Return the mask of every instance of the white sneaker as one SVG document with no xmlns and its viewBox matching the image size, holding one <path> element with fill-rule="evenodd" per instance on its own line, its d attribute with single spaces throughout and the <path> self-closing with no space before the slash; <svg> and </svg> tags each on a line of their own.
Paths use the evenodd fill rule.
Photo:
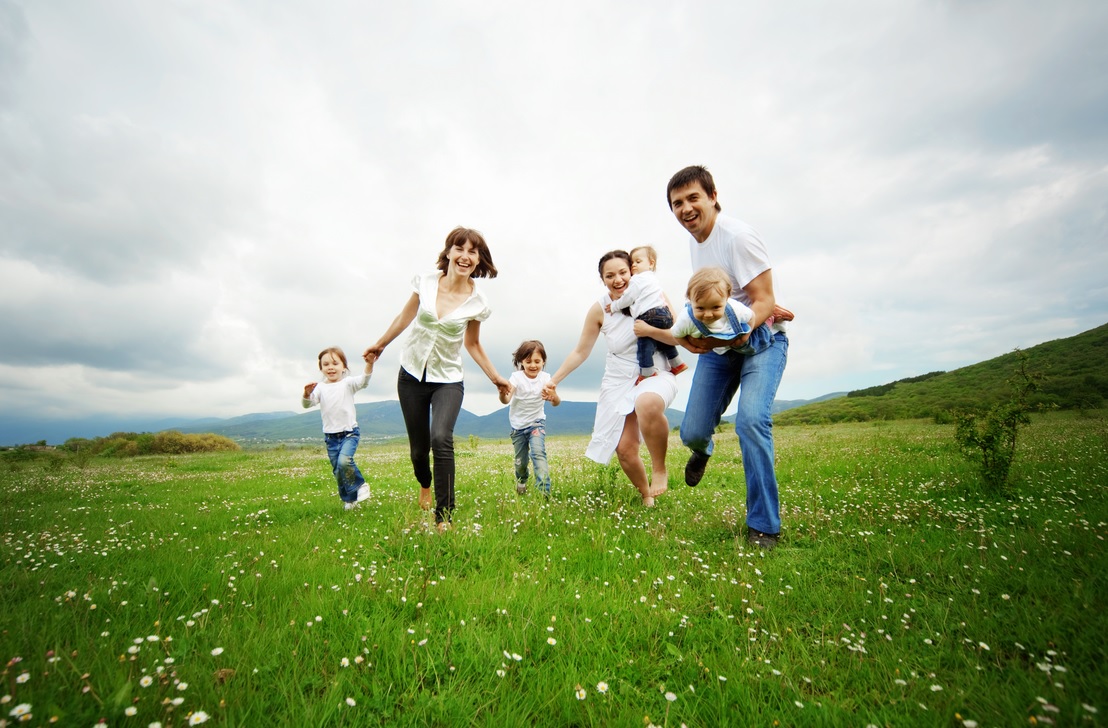
<svg viewBox="0 0 1108 728">
<path fill-rule="evenodd" d="M 527 488 L 527 483 L 521 484 L 516 484 L 516 490 L 517 494 L 522 495 L 526 494 Z"/>
<path fill-rule="evenodd" d="M 354 509 L 356 506 L 356 502 L 344 502 L 343 505 L 344 510 L 348 511 Z"/>
<path fill-rule="evenodd" d="M 363 483 L 359 488 L 357 492 L 356 501 L 359 503 L 369 498 L 370 496 L 370 488 L 368 483 Z"/>
</svg>

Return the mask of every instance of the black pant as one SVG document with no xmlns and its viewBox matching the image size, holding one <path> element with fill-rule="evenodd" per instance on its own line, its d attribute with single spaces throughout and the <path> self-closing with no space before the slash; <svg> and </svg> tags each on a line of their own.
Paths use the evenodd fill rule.
<svg viewBox="0 0 1108 728">
<path fill-rule="evenodd" d="M 398 378 L 397 391 L 410 445 L 410 456 L 415 476 L 421 487 L 429 487 L 434 483 L 436 523 L 450 519 L 455 506 L 455 469 L 453 432 L 461 407 L 464 391 L 463 382 L 435 383 L 420 381 L 401 368 Z M 433 453 L 433 473 L 428 460 Z"/>
</svg>

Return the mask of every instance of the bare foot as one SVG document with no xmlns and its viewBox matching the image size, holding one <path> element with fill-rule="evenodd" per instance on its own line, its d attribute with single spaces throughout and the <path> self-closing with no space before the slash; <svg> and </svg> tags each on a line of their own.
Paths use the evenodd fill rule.
<svg viewBox="0 0 1108 728">
<path fill-rule="evenodd" d="M 430 510 L 432 506 L 432 494 L 430 488 L 424 488 L 420 487 L 419 504 L 421 509 L 426 510 Z"/>
<path fill-rule="evenodd" d="M 648 496 L 643 496 L 642 501 L 643 506 L 647 508 L 651 508 L 655 506 L 654 497 L 647 495 Z"/>
<path fill-rule="evenodd" d="M 653 473 L 650 490 L 650 496 L 655 497 L 660 496 L 668 491 L 668 475 L 665 471 L 660 473 Z"/>
</svg>

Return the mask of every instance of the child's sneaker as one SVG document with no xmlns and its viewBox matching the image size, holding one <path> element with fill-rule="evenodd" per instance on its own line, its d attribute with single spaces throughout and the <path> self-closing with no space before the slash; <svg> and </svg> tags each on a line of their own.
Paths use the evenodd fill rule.
<svg viewBox="0 0 1108 728">
<path fill-rule="evenodd" d="M 347 511 L 352 510 L 356 507 L 357 503 L 355 502 L 343 502 L 343 509 Z"/>
<path fill-rule="evenodd" d="M 639 375 L 636 380 L 635 383 L 636 386 L 646 379 L 657 375 L 656 372 L 648 376 Z"/>
<path fill-rule="evenodd" d="M 368 483 L 364 483 L 358 488 L 356 499 L 356 503 L 359 503 L 369 498 L 370 496 L 370 489 Z"/>
<path fill-rule="evenodd" d="M 674 367 L 670 369 L 672 375 L 678 375 L 682 373 L 688 369 L 688 365 L 684 363 L 681 363 Z"/>
<path fill-rule="evenodd" d="M 517 494 L 522 495 L 526 494 L 527 488 L 527 483 L 517 483 L 516 490 Z"/>
</svg>

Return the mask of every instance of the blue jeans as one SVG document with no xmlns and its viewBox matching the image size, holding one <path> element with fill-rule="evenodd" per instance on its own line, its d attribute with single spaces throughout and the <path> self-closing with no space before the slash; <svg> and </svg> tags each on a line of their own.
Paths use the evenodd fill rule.
<svg viewBox="0 0 1108 728">
<path fill-rule="evenodd" d="M 774 334 L 771 346 L 759 354 L 748 356 L 729 352 L 723 355 L 710 352 L 699 355 L 684 418 L 680 428 L 681 441 L 690 449 L 710 456 L 713 450 L 712 434 L 737 391 L 739 395 L 736 423 L 747 489 L 747 526 L 773 535 L 780 532 L 780 510 L 777 479 L 774 470 L 774 446 L 772 432 L 771 408 L 786 365 L 788 348 L 787 335 L 779 332 Z"/>
<path fill-rule="evenodd" d="M 528 455 L 533 466 L 537 486 L 549 495 L 551 488 L 551 482 L 545 446 L 545 421 L 542 420 L 520 429 L 512 429 L 510 434 L 515 454 L 515 476 L 518 484 L 526 484 L 528 480 Z"/>
<path fill-rule="evenodd" d="M 436 522 L 450 520 L 455 506 L 455 461 L 453 431 L 460 412 L 464 393 L 463 382 L 441 383 L 428 382 L 417 379 L 401 368 L 397 384 L 398 397 L 409 439 L 410 455 L 415 477 L 421 488 L 434 485 Z M 428 461 L 433 454 L 433 471 Z"/>
<path fill-rule="evenodd" d="M 332 469 L 337 482 L 339 496 L 345 502 L 354 502 L 357 498 L 357 491 L 365 482 L 363 476 L 355 462 L 354 457 L 360 438 L 360 429 L 356 427 L 349 431 L 334 433 L 325 433 L 325 442 Z"/>
<path fill-rule="evenodd" d="M 637 358 L 640 369 L 645 370 L 652 370 L 654 366 L 654 355 L 655 351 L 661 352 L 667 360 L 672 360 L 680 356 L 677 348 L 673 345 L 660 342 L 648 337 L 638 337 L 637 342 Z M 656 328 L 671 329 L 675 321 L 668 307 L 659 307 L 645 311 L 636 318 Z"/>
</svg>

